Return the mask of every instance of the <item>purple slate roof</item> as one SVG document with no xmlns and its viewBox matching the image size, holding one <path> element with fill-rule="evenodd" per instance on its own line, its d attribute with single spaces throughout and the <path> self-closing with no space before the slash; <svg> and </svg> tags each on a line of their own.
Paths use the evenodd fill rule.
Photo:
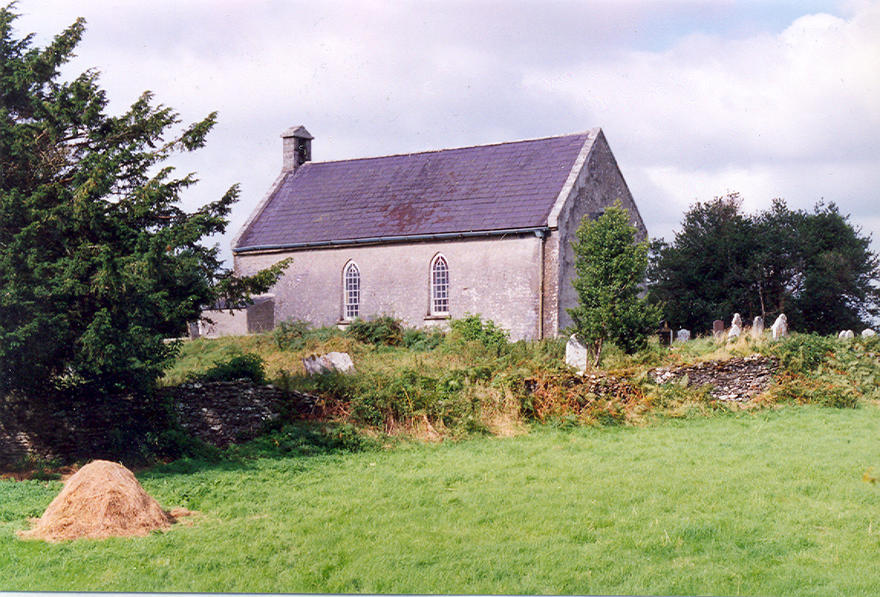
<svg viewBox="0 0 880 597">
<path fill-rule="evenodd" d="M 549 138 L 410 154 L 329 162 L 308 162 L 286 176 L 260 212 L 241 234 L 234 249 L 283 246 L 292 244 L 382 237 L 513 229 L 545 226 L 552 207 L 590 133 L 583 133 Z"/>
</svg>

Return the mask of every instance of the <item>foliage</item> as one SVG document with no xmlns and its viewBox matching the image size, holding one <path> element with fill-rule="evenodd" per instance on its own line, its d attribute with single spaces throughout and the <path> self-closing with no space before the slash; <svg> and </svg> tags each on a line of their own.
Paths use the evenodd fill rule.
<svg viewBox="0 0 880 597">
<path fill-rule="evenodd" d="M 833 355 L 839 343 L 833 338 L 816 334 L 797 334 L 786 339 L 770 349 L 770 353 L 778 357 L 783 368 L 794 373 L 807 373 L 815 371 Z"/>
<path fill-rule="evenodd" d="M 491 320 L 483 320 L 479 314 L 471 314 L 467 313 L 464 318 L 451 320 L 450 325 L 453 341 L 458 340 L 478 343 L 496 354 L 500 354 L 508 346 L 509 338 L 509 332 L 498 326 Z"/>
<path fill-rule="evenodd" d="M 660 309 L 638 297 L 647 266 L 648 242 L 636 243 L 637 229 L 630 224 L 628 211 L 618 201 L 593 222 L 585 217 L 577 231 L 574 244 L 576 277 L 572 282 L 578 294 L 579 306 L 567 310 L 574 321 L 575 334 L 591 349 L 597 366 L 604 342 L 612 341 L 629 354 L 645 347 L 648 337 L 660 322 Z"/>
<path fill-rule="evenodd" d="M 363 343 L 378 345 L 393 346 L 399 346 L 403 341 L 403 328 L 400 322 L 392 316 L 384 315 L 371 320 L 356 319 L 350 323 L 346 331 L 348 335 Z"/>
<path fill-rule="evenodd" d="M 60 80 L 60 68 L 69 61 L 86 28 L 81 18 L 41 49 L 32 47 L 32 36 L 16 39 L 12 26 L 16 16 L 11 7 L 0 8 L 0 306 L 0 392 L 19 390 L 35 393 L 56 387 L 88 386 L 94 392 L 147 391 L 170 362 L 178 346 L 162 339 L 184 335 L 187 322 L 198 319 L 202 307 L 224 298 L 234 302 L 272 286 L 286 262 L 250 278 L 239 279 L 221 266 L 217 248 L 200 245 L 202 238 L 223 232 L 238 189 L 232 186 L 222 198 L 188 214 L 177 205 L 182 193 L 197 181 L 192 174 L 176 178 L 167 162 L 173 155 L 201 148 L 216 119 L 216 114 L 181 129 L 179 115 L 146 92 L 120 117 L 106 114 L 107 96 L 98 85 L 98 73 L 92 69 L 69 81 Z"/>
<path fill-rule="evenodd" d="M 871 338 L 860 338 L 849 341 L 812 334 L 797 334 L 765 350 L 780 359 L 781 371 L 765 399 L 771 402 L 792 402 L 842 408 L 856 408 L 862 401 L 880 400 L 880 365 L 875 350 L 880 344 Z"/>
<path fill-rule="evenodd" d="M 844 329 L 861 329 L 877 312 L 880 293 L 876 284 L 880 276 L 880 261 L 870 250 L 870 238 L 861 234 L 833 204 L 818 203 L 812 212 L 789 209 L 783 200 L 775 200 L 770 209 L 753 215 L 742 214 L 742 199 L 735 193 L 704 203 L 696 203 L 686 213 L 671 245 L 659 240 L 653 246 L 649 282 L 652 300 L 665 302 L 664 316 L 676 325 L 695 330 L 705 330 L 714 319 L 727 320 L 735 312 L 741 313 L 746 321 L 761 315 L 769 327 L 771 319 L 784 311 L 793 329 L 829 334 Z"/>
<path fill-rule="evenodd" d="M 286 320 L 278 323 L 272 333 L 273 340 L 278 348 L 284 350 L 297 350 L 303 348 L 305 345 L 306 338 L 309 334 L 311 326 L 310 322 L 299 320 Z"/>
<path fill-rule="evenodd" d="M 445 334 L 439 330 L 423 330 L 410 328 L 405 330 L 403 336 L 403 344 L 407 349 L 419 352 L 423 352 L 432 350 L 438 347 L 445 339 Z"/>
<path fill-rule="evenodd" d="M 266 384 L 266 378 L 263 358 L 256 354 L 251 353 L 238 355 L 214 365 L 204 373 L 195 378 L 205 382 L 224 381 L 233 381 L 239 379 L 249 379 L 258 384 Z"/>
</svg>

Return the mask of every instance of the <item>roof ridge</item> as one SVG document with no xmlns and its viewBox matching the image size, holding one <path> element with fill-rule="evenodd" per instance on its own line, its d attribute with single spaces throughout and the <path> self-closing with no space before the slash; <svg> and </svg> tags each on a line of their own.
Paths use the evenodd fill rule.
<svg viewBox="0 0 880 597">
<path fill-rule="evenodd" d="M 376 156 L 370 156 L 335 160 L 317 161 L 309 161 L 302 165 L 312 164 L 316 165 L 323 164 L 334 164 L 361 161 L 374 160 L 395 157 L 403 157 L 442 153 L 444 152 L 457 151 L 468 149 L 494 147 L 554 139 L 558 139 L 571 137 L 588 136 L 598 130 L 598 127 L 579 132 L 563 134 L 527 139 L 464 146 L 421 151 L 404 153 L 399 153 Z"/>
</svg>

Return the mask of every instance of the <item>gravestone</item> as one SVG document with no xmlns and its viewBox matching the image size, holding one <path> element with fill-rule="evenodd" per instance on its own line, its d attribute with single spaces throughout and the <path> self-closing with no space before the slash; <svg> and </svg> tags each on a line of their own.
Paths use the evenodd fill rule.
<svg viewBox="0 0 880 597">
<path fill-rule="evenodd" d="M 338 371 L 342 373 L 351 373 L 355 372 L 354 366 L 351 358 L 348 353 L 338 352 L 331 352 L 324 355 L 311 355 L 302 359 L 305 370 L 308 375 L 315 375 Z"/>
<path fill-rule="evenodd" d="M 876 334 L 874 330 L 870 328 L 866 328 L 866 329 L 862 331 L 861 335 L 863 336 L 861 337 L 868 337 L 875 336 Z"/>
<path fill-rule="evenodd" d="M 576 334 L 572 334 L 569 339 L 566 345 L 565 360 L 566 365 L 573 367 L 582 375 L 586 371 L 588 350 L 577 338 Z"/>
<path fill-rule="evenodd" d="M 732 326 L 738 326 L 741 330 L 743 322 L 742 321 L 741 315 L 739 313 L 735 313 L 732 319 Z"/>
<path fill-rule="evenodd" d="M 666 346 L 670 346 L 672 343 L 673 334 L 673 330 L 669 327 L 667 321 L 663 320 L 661 328 L 657 332 L 661 345 Z"/>
<path fill-rule="evenodd" d="M 741 323 L 741 319 L 738 314 L 736 314 L 733 321 L 731 326 L 728 332 L 727 340 L 733 340 L 737 338 L 741 335 L 742 331 Z M 737 319 L 739 319 L 739 323 L 737 323 Z"/>
<path fill-rule="evenodd" d="M 723 320 L 715 320 L 713 323 L 713 334 L 716 339 L 720 339 L 723 335 L 724 331 L 724 324 Z"/>
<path fill-rule="evenodd" d="M 851 330 L 844 330 L 839 333 L 838 338 L 841 339 L 850 339 L 854 338 L 854 332 Z"/>
<path fill-rule="evenodd" d="M 774 323 L 771 327 L 772 336 L 773 340 L 778 340 L 788 335 L 788 329 L 787 318 L 784 313 L 778 316 Z"/>
<path fill-rule="evenodd" d="M 753 321 L 751 332 L 753 338 L 759 338 L 763 336 L 764 328 L 764 322 L 762 316 L 756 316 Z"/>
<path fill-rule="evenodd" d="M 691 337 L 691 332 L 686 329 L 679 329 L 676 335 L 676 342 L 688 342 Z"/>
</svg>

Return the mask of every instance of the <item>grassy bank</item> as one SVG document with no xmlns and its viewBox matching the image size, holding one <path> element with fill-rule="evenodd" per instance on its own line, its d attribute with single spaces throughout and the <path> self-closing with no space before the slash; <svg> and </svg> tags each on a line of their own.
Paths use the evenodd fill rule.
<svg viewBox="0 0 880 597">
<path fill-rule="evenodd" d="M 490 323 L 474 318 L 452 321 L 453 329 L 447 336 L 393 328 L 393 320 L 362 324 L 375 335 L 358 337 L 332 329 L 295 329 L 296 334 L 274 334 L 185 342 L 175 367 L 169 371 L 164 383 L 178 383 L 238 354 L 257 355 L 265 364 L 268 379 L 283 388 L 319 396 L 319 418 L 349 424 L 371 432 L 424 438 L 463 437 L 477 432 L 509 436 L 523 431 L 531 422 L 587 425 L 606 424 L 642 424 L 659 417 L 687 417 L 735 410 L 741 407 L 715 400 L 706 389 L 683 383 L 657 384 L 647 372 L 657 366 L 691 365 L 703 361 L 719 361 L 758 353 L 775 357 L 782 365 L 773 385 L 746 405 L 753 408 L 795 403 L 850 407 L 880 399 L 880 337 L 847 341 L 811 335 L 795 335 L 781 343 L 744 336 L 733 342 L 703 338 L 666 348 L 653 342 L 641 352 L 628 356 L 611 346 L 604 352 L 601 367 L 589 373 L 609 377 L 611 383 L 598 386 L 576 375 L 564 365 L 564 339 L 511 343 Z M 353 375 L 304 376 L 302 357 L 333 351 L 350 352 L 358 371 Z"/>
<path fill-rule="evenodd" d="M 555 429 L 541 426 L 526 436 L 503 439 L 486 437 L 453 443 L 404 445 L 395 450 L 207 464 L 183 463 L 139 475 L 147 490 L 166 507 L 185 506 L 202 513 L 191 524 L 145 538 L 51 544 L 18 541 L 13 532 L 26 526 L 27 516 L 37 516 L 59 490 L 60 482 L 0 482 L 0 590 L 239 591 L 346 592 L 707 594 L 783 595 L 876 594 L 880 589 L 876 557 L 880 544 L 880 487 L 862 480 L 871 467 L 880 468 L 880 409 L 870 406 L 861 409 L 791 408 L 634 427 Z"/>
</svg>

